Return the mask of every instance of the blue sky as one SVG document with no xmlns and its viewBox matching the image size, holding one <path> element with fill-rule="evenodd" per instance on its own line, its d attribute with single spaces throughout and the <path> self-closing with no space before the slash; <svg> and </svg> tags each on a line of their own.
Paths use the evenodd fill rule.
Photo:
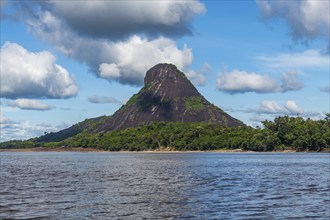
<svg viewBox="0 0 330 220">
<path fill-rule="evenodd" d="M 88 118 L 112 114 L 143 86 L 143 78 L 146 71 L 154 65 L 161 62 L 171 62 L 178 66 L 188 77 L 208 100 L 249 125 L 256 126 L 261 125 L 260 121 L 282 115 L 298 115 L 315 119 L 323 118 L 325 113 L 329 112 L 329 86 L 330 82 L 329 63 L 329 1 L 318 0 L 269 1 L 265 0 L 249 1 L 111 1 L 1 1 L 1 141 L 13 139 L 25 139 L 41 135 L 45 132 L 56 131 Z"/>
</svg>

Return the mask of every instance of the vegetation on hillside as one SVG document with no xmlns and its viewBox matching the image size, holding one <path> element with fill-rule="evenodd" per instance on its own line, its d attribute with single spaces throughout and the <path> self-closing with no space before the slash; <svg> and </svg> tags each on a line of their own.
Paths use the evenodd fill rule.
<svg viewBox="0 0 330 220">
<path fill-rule="evenodd" d="M 203 102 L 201 97 L 197 96 L 190 96 L 192 97 L 188 97 L 184 99 L 185 107 L 189 110 L 202 110 L 206 107 L 205 106 Z"/>
<path fill-rule="evenodd" d="M 186 75 L 178 69 L 175 65 L 171 64 L 169 65 L 171 66 L 175 69 L 176 73 L 179 77 L 186 78 Z"/>
<path fill-rule="evenodd" d="M 231 149 L 238 149 L 256 151 L 290 150 L 299 151 L 321 151 L 326 148 L 330 148 L 330 114 L 327 114 L 326 118 L 322 120 L 318 120 L 304 119 L 300 117 L 276 117 L 274 121 L 263 121 L 264 128 L 259 128 L 255 129 L 247 126 L 230 128 L 215 124 L 207 123 L 179 123 L 157 122 L 147 125 L 142 125 L 138 127 L 112 131 L 105 133 L 90 133 L 91 129 L 84 126 L 81 132 L 65 139 L 57 137 L 62 141 L 45 141 L 42 137 L 25 141 L 9 141 L 0 144 L 0 148 L 16 148 L 39 147 L 81 147 L 85 148 L 90 147 L 113 151 L 126 150 L 136 151 L 149 150 L 154 150 L 162 148 L 169 148 L 175 150 L 208 150 Z"/>
</svg>

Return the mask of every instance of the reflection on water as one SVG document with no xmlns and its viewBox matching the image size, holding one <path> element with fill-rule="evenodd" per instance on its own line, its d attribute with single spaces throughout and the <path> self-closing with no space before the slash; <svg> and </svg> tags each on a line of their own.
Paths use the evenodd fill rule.
<svg viewBox="0 0 330 220">
<path fill-rule="evenodd" d="M 330 215 L 330 159 L 329 154 L 293 153 L 288 154 L 264 153 L 239 153 L 235 154 L 213 153 L 87 153 L 61 152 L 41 152 L 23 153 L 5 152 L 1 154 L 0 203 L 0 218 L 73 219 L 111 219 L 115 218 L 132 219 L 152 218 L 167 219 L 277 219 L 300 218 L 328 219 Z"/>
</svg>

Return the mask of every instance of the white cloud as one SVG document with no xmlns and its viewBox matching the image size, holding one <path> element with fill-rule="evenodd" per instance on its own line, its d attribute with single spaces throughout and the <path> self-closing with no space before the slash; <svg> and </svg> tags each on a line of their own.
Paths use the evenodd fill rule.
<svg viewBox="0 0 330 220">
<path fill-rule="evenodd" d="M 113 63 L 112 64 L 102 63 L 99 67 L 99 71 L 100 77 L 107 79 L 114 80 L 112 79 L 117 79 L 121 76 L 120 71 L 117 67 L 117 65 Z"/>
<path fill-rule="evenodd" d="M 302 114 L 304 112 L 302 108 L 297 105 L 295 101 L 290 100 L 286 102 L 284 106 L 287 111 L 291 114 Z"/>
<path fill-rule="evenodd" d="M 260 56 L 255 58 L 256 60 L 261 61 L 262 64 L 270 68 L 281 69 L 294 69 L 311 68 L 316 69 L 314 68 L 323 69 L 329 69 L 329 56 L 317 50 L 307 50 L 301 53 L 285 53 L 274 55 L 264 56 Z"/>
<path fill-rule="evenodd" d="M 112 97 L 106 96 L 95 96 L 97 95 L 89 97 L 88 96 L 88 101 L 92 103 L 99 104 L 110 103 L 114 103 L 121 104 L 123 103 L 118 100 Z"/>
<path fill-rule="evenodd" d="M 270 101 L 264 100 L 266 101 L 262 101 L 258 109 L 257 110 L 258 113 L 271 114 L 282 114 L 286 113 L 286 110 L 282 107 L 281 107 L 277 104 L 278 103 L 274 101 Z"/>
<path fill-rule="evenodd" d="M 1 72 L 1 94 L 3 98 L 39 98 L 43 97 L 52 98 L 68 98 L 76 95 L 78 91 L 78 88 L 66 69 L 55 63 L 56 58 L 49 51 L 31 52 L 19 45 L 15 43 L 6 42 L 1 49 L 1 64 L 0 68 Z"/>
<path fill-rule="evenodd" d="M 318 37 L 325 37 L 325 39 L 329 39 L 330 15 L 329 11 L 330 9 L 329 0 L 307 0 L 285 1 L 256 0 L 261 11 L 263 19 L 267 21 L 277 18 L 283 19 L 287 23 L 291 30 L 291 34 L 294 40 L 305 39 L 314 39 Z"/>
<path fill-rule="evenodd" d="M 142 85 L 146 71 L 156 64 L 161 63 L 174 63 L 179 69 L 183 69 L 191 64 L 193 58 L 191 50 L 185 45 L 181 51 L 176 46 L 175 42 L 167 38 L 162 37 L 152 40 L 147 40 L 135 35 L 127 41 L 108 44 L 109 45 L 108 49 L 116 56 L 113 63 L 103 63 L 99 65 L 100 76 L 109 80 L 117 80 L 124 84 Z"/>
<path fill-rule="evenodd" d="M 250 108 L 244 109 L 239 111 L 247 113 L 255 113 L 259 115 L 260 114 L 264 114 L 283 115 L 292 115 L 303 114 L 304 110 L 300 107 L 298 105 L 295 101 L 291 100 L 286 101 L 285 103 L 281 105 L 274 101 L 265 100 L 260 103 L 260 104 L 258 108 Z"/>
<path fill-rule="evenodd" d="M 253 92 L 258 93 L 271 93 L 292 91 L 301 89 L 303 87 L 301 81 L 298 77 L 296 72 L 292 71 L 282 73 L 280 82 L 278 82 L 267 75 L 258 74 L 253 72 L 249 73 L 249 72 L 237 70 L 232 71 L 228 72 L 218 75 L 217 82 L 217 90 L 232 94 L 239 93 Z"/>
<path fill-rule="evenodd" d="M 265 93 L 272 92 L 276 90 L 278 86 L 275 80 L 271 79 L 268 75 L 261 75 L 254 73 L 250 73 L 243 71 L 237 70 L 233 70 L 233 71 L 222 74 L 219 75 L 217 79 L 217 88 L 218 90 L 233 94 L 236 93 L 254 92 L 261 93 Z"/>
<path fill-rule="evenodd" d="M 26 99 L 18 99 L 16 100 L 11 100 L 7 102 L 8 105 L 12 107 L 16 107 L 21 109 L 24 110 L 35 110 L 42 111 L 51 110 L 53 107 L 49 105 L 36 100 Z"/>
<path fill-rule="evenodd" d="M 266 101 L 262 101 L 258 109 L 255 110 L 256 113 L 261 114 L 277 114 L 294 115 L 301 114 L 305 111 L 300 107 L 299 107 L 295 101 L 291 100 L 286 101 L 286 103 L 282 106 L 280 106 L 277 102 L 273 101 L 268 101 L 264 100 Z"/>
<path fill-rule="evenodd" d="M 21 120 L 19 121 L 8 118 L 1 114 L 0 121 L 0 130 L 1 128 L 0 136 L 0 140 L 2 141 L 17 140 L 23 140 L 43 135 L 46 132 L 55 132 L 63 129 L 68 127 L 68 125 L 64 123 L 54 126 L 55 125 L 43 124 L 34 124 L 27 120 Z"/>
</svg>

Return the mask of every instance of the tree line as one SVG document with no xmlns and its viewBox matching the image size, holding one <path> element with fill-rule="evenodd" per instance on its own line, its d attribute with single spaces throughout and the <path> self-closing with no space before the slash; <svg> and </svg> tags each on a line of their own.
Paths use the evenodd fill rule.
<svg viewBox="0 0 330 220">
<path fill-rule="evenodd" d="M 182 151 L 191 150 L 204 150 L 239 149 L 249 151 L 280 151 L 284 150 L 303 151 L 323 151 L 330 148 L 330 114 L 327 114 L 325 118 L 320 120 L 305 119 L 301 117 L 295 117 L 283 116 L 277 117 L 272 121 L 267 120 L 262 122 L 264 128 L 253 128 L 248 126 L 234 127 L 229 128 L 220 125 L 203 122 L 199 123 L 157 122 L 123 130 L 116 130 L 105 133 L 92 133 L 86 129 L 75 135 L 60 141 L 37 141 L 38 138 L 22 141 L 10 141 L 1 143 L 0 147 L 3 148 L 56 147 L 68 147 L 72 148 L 79 147 L 85 148 L 89 147 L 112 151 L 127 150 L 132 151 L 155 150 L 164 148 Z"/>
</svg>

